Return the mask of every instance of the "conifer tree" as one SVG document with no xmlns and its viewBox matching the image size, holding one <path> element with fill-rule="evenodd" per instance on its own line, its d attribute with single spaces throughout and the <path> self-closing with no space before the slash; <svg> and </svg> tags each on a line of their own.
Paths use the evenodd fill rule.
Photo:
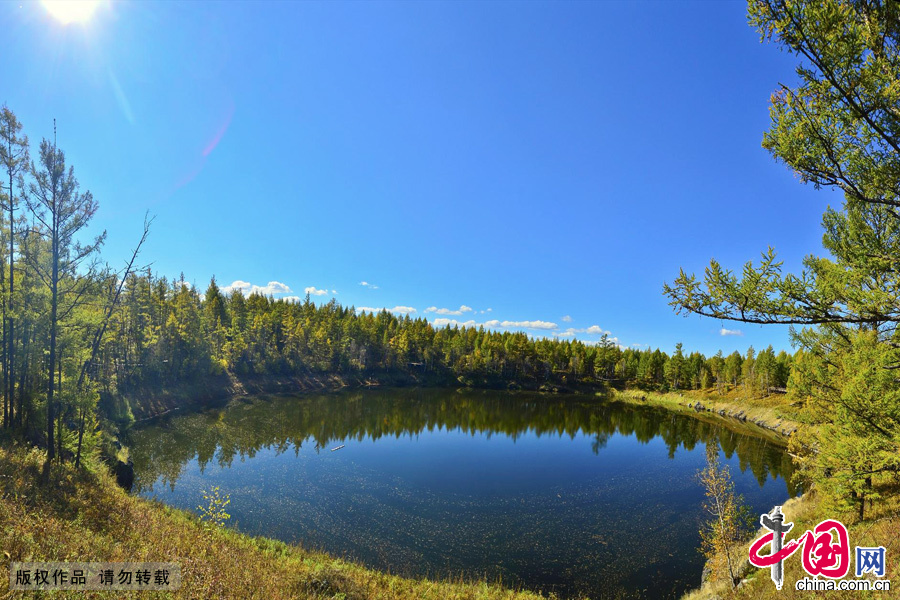
<svg viewBox="0 0 900 600">
<path fill-rule="evenodd" d="M 89 288 L 94 282 L 94 266 L 89 262 L 104 241 L 105 232 L 86 245 L 79 243 L 75 237 L 89 222 L 98 208 L 90 192 L 81 192 L 72 167 L 66 170 L 64 153 L 46 139 L 41 142 L 39 165 L 32 165 L 32 182 L 27 200 L 29 210 L 40 225 L 38 232 L 49 243 L 49 254 L 36 256 L 31 265 L 33 272 L 47 289 L 50 295 L 49 318 L 49 339 L 47 369 L 47 394 L 46 398 L 48 463 L 56 456 L 53 431 L 56 384 L 54 373 L 58 367 L 57 346 L 60 322 L 66 319 L 76 307 L 86 299 Z M 87 264 L 88 274 L 79 273 L 79 268 Z"/>
<path fill-rule="evenodd" d="M 6 399 L 4 406 L 4 425 L 8 425 L 14 414 L 21 420 L 21 401 L 16 412 L 15 392 L 15 347 L 13 305 L 14 297 L 14 270 L 15 226 L 15 211 L 24 186 L 23 175 L 28 168 L 29 159 L 28 140 L 21 132 L 22 126 L 13 112 L 4 105 L 0 110 L 0 164 L 5 172 L 7 180 L 6 194 L 0 194 L 3 199 L 3 208 L 8 212 L 7 231 L 9 270 L 9 285 L 6 296 L 2 300 L 2 312 L 6 319 L 4 364 L 2 365 L 5 384 L 3 393 Z"/>
<path fill-rule="evenodd" d="M 817 327 L 794 333 L 794 341 L 804 350 L 794 388 L 808 392 L 822 432 L 795 450 L 803 455 L 805 468 L 819 480 L 835 478 L 824 486 L 838 494 L 860 494 L 860 486 L 867 488 L 875 475 L 896 478 L 900 468 L 895 462 L 877 459 L 887 451 L 900 454 L 900 429 L 895 392 L 898 385 L 893 376 L 900 364 L 900 358 L 893 351 L 899 341 L 900 311 L 900 110 L 900 2 L 848 0 L 749 0 L 749 18 L 765 40 L 772 40 L 799 58 L 798 86 L 781 86 L 771 99 L 771 124 L 762 145 L 806 182 L 843 191 L 843 206 L 825 211 L 823 244 L 830 257 L 807 256 L 801 273 L 784 275 L 773 248 L 768 249 L 757 266 L 748 261 L 739 277 L 712 260 L 702 281 L 682 271 L 672 285 L 663 287 L 677 311 L 754 323 L 779 323 Z M 873 460 L 845 461 L 834 457 L 862 457 L 873 452 Z M 863 383 L 871 379 L 879 394 L 868 393 Z M 873 362 L 868 366 L 860 358 L 865 355 Z"/>
</svg>

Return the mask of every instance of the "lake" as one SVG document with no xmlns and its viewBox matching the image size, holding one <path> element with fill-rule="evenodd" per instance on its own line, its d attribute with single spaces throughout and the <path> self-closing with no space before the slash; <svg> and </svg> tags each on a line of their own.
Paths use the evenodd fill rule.
<svg viewBox="0 0 900 600">
<path fill-rule="evenodd" d="M 704 494 L 695 474 L 705 465 L 705 445 L 718 443 L 722 461 L 730 466 L 736 489 L 758 515 L 798 492 L 791 484 L 792 463 L 782 446 L 725 425 L 647 406 L 634 406 L 591 396 L 420 389 L 379 389 L 330 394 L 239 400 L 217 410 L 165 418 L 130 432 L 137 494 L 195 512 L 205 490 L 217 485 L 231 497 L 229 525 L 249 534 L 268 536 L 355 560 L 377 569 L 403 575 L 483 579 L 569 598 L 673 598 L 698 585 L 704 561 L 698 551 Z"/>
</svg>

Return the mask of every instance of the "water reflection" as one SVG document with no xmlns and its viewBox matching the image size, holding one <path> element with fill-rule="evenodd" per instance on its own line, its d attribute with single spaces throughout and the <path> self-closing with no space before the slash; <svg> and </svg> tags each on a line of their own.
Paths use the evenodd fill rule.
<svg viewBox="0 0 900 600">
<path fill-rule="evenodd" d="M 410 575 L 485 577 L 566 596 L 673 598 L 696 583 L 703 563 L 696 551 L 702 493 L 694 474 L 703 465 L 705 444 L 717 443 L 734 471 L 737 488 L 756 510 L 765 510 L 797 492 L 791 483 L 792 463 L 783 449 L 765 440 L 717 424 L 649 407 L 608 402 L 592 397 L 549 397 L 536 394 L 430 390 L 378 390 L 340 394 L 240 401 L 224 409 L 170 418 L 132 432 L 131 440 L 138 492 L 190 510 L 196 506 L 200 488 L 217 484 L 232 495 L 232 512 L 240 529 L 350 556 L 374 567 Z"/>
</svg>

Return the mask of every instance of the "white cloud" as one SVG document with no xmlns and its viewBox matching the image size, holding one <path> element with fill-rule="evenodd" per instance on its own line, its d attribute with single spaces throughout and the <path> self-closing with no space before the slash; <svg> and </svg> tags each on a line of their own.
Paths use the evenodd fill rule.
<svg viewBox="0 0 900 600">
<path fill-rule="evenodd" d="M 283 283 L 275 281 L 271 281 L 265 286 L 260 287 L 255 285 L 253 291 L 265 295 L 282 294 L 289 293 L 292 291 L 290 287 Z"/>
<path fill-rule="evenodd" d="M 266 286 L 258 286 L 242 280 L 234 280 L 231 285 L 223 287 L 222 290 L 226 294 L 238 289 L 241 290 L 244 295 L 259 294 L 268 296 L 271 295 L 283 294 L 292 292 L 291 288 L 285 284 L 277 281 L 270 281 Z"/>
<path fill-rule="evenodd" d="M 313 286 L 304 288 L 304 292 L 312 296 L 322 296 L 327 295 L 328 292 L 327 289 L 318 289 Z"/>
<path fill-rule="evenodd" d="M 469 320 L 464 322 L 457 321 L 456 319 L 439 318 L 435 318 L 432 323 L 436 327 L 454 326 L 463 327 L 476 327 L 480 325 L 473 320 Z"/>
<path fill-rule="evenodd" d="M 362 281 L 358 284 L 364 287 L 367 287 L 374 290 L 379 289 L 377 285 L 374 285 L 366 281 Z"/>
<path fill-rule="evenodd" d="M 585 333 L 597 335 L 601 335 L 605 334 L 609 335 L 611 332 L 604 330 L 596 325 L 592 325 L 585 330 Z"/>
<path fill-rule="evenodd" d="M 425 309 L 426 314 L 430 312 L 441 315 L 453 315 L 458 316 L 464 313 L 469 312 L 473 312 L 473 309 L 470 307 L 465 305 L 461 305 L 459 309 L 455 310 L 446 308 L 437 308 L 436 306 L 432 306 Z"/>
<path fill-rule="evenodd" d="M 336 295 L 338 294 L 337 290 L 333 289 L 331 290 L 332 294 Z"/>
<path fill-rule="evenodd" d="M 239 289 L 246 294 L 253 286 L 248 282 L 240 280 L 235 280 L 231 285 L 225 286 L 221 288 L 224 293 L 229 293 L 235 289 Z"/>
<path fill-rule="evenodd" d="M 415 308 L 407 306 L 396 306 L 392 308 L 388 308 L 384 307 L 380 308 L 370 307 L 362 306 L 364 307 L 357 307 L 356 312 L 367 312 L 378 313 L 384 310 L 397 314 L 408 314 L 418 312 Z"/>
<path fill-rule="evenodd" d="M 608 343 L 616 346 L 621 350 L 625 350 L 627 347 L 621 344 L 617 337 L 608 337 L 607 340 Z M 579 342 L 585 345 L 595 346 L 600 344 L 602 340 L 579 340 Z"/>
<path fill-rule="evenodd" d="M 496 320 L 489 320 L 483 324 L 488 327 L 517 328 L 548 330 L 557 329 L 558 325 L 555 323 L 539 320 L 529 321 L 510 321 L 506 320 L 502 321 Z"/>
<path fill-rule="evenodd" d="M 605 334 L 609 336 L 611 332 L 604 330 L 595 324 L 587 328 L 574 328 L 570 327 L 562 332 L 555 334 L 558 337 L 568 337 L 580 333 L 585 333 L 593 335 L 601 335 Z"/>
<path fill-rule="evenodd" d="M 564 322 L 570 322 L 572 321 L 572 317 L 568 315 L 566 315 L 561 318 L 561 320 Z"/>
<path fill-rule="evenodd" d="M 302 299 L 298 296 L 285 296 L 287 297 L 282 297 L 281 300 L 294 303 L 302 301 L 300 300 Z"/>
<path fill-rule="evenodd" d="M 723 327 L 719 333 L 722 336 L 743 336 L 742 331 L 738 330 L 730 330 Z"/>
</svg>

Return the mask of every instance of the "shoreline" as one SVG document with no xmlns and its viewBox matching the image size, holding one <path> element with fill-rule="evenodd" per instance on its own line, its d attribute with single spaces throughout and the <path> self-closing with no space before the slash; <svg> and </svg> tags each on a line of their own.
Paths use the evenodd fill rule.
<svg viewBox="0 0 900 600">
<path fill-rule="evenodd" d="M 367 568 L 360 563 L 268 538 L 248 535 L 229 528 L 214 526 L 190 513 L 127 493 L 115 483 L 114 477 L 94 463 L 77 470 L 71 463 L 53 465 L 46 483 L 39 483 L 45 452 L 7 441 L 0 442 L 0 480 L 4 493 L 0 499 L 0 544 L 4 549 L 0 565 L 8 571 L 10 563 L 88 559 L 107 562 L 175 562 L 181 565 L 182 588 L 159 595 L 168 598 L 278 599 L 301 598 L 357 598 L 377 597 L 389 600 L 416 598 L 435 600 L 540 600 L 544 596 L 523 590 L 510 589 L 484 580 L 411 578 Z M 106 591 L 90 593 L 90 597 L 119 598 L 122 592 Z M 0 578 L 0 595 L 9 596 L 10 578 Z M 60 592 L 59 597 L 73 597 L 70 593 Z"/>
<path fill-rule="evenodd" d="M 301 375 L 276 377 L 268 376 L 239 377 L 229 372 L 163 386 L 135 388 L 123 393 L 107 394 L 105 400 L 107 406 L 117 406 L 107 414 L 112 421 L 129 426 L 147 422 L 175 412 L 197 411 L 224 406 L 232 401 L 249 397 L 271 395 L 300 395 L 312 393 L 330 393 L 348 389 L 370 389 L 386 387 L 490 390 L 505 391 L 527 391 L 554 394 L 583 394 L 588 395 L 605 394 L 613 391 L 602 383 L 593 384 L 583 383 L 574 386 L 517 384 L 512 385 L 494 381 L 463 382 L 439 376 L 396 374 L 345 375 L 308 373 Z"/>
<path fill-rule="evenodd" d="M 776 408 L 765 406 L 748 401 L 746 406 L 740 407 L 731 399 L 696 391 L 659 393 L 631 389 L 622 391 L 616 390 L 611 395 L 612 399 L 631 404 L 657 406 L 681 414 L 686 414 L 698 417 L 709 417 L 726 424 L 739 425 L 753 433 L 776 441 L 786 447 L 791 436 L 801 427 L 801 423 L 781 416 Z"/>
</svg>

